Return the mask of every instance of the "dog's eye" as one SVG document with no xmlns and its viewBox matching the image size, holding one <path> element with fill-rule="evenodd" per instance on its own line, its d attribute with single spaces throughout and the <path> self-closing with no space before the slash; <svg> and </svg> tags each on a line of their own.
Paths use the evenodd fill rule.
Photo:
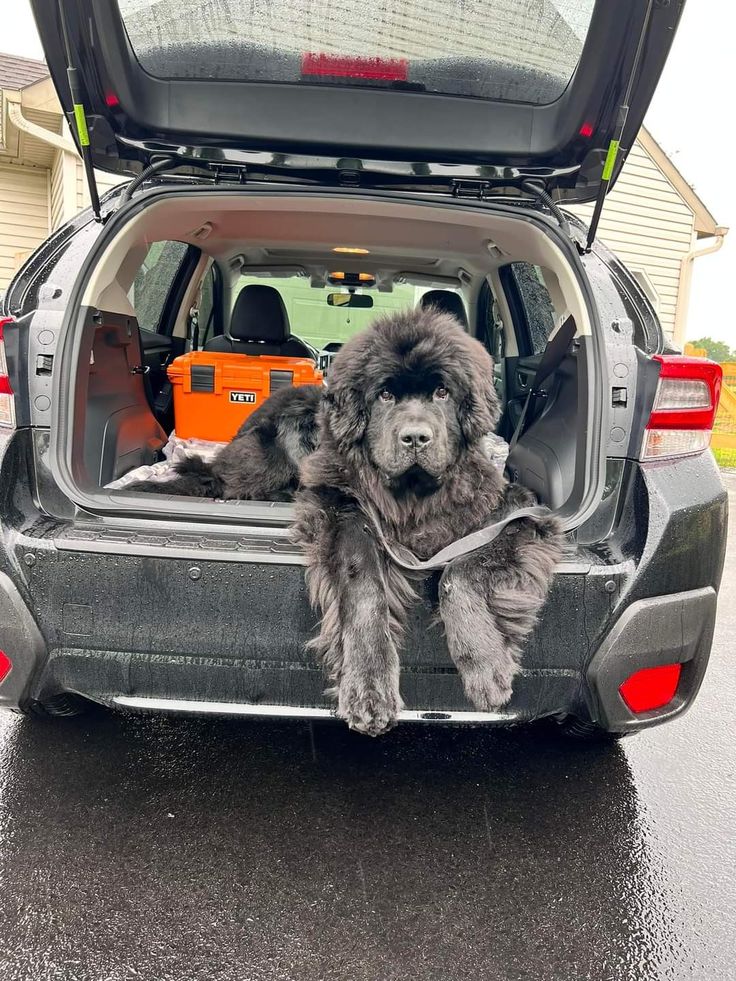
<svg viewBox="0 0 736 981">
<path fill-rule="evenodd" d="M 446 400 L 449 396 L 449 392 L 444 386 L 440 386 L 436 388 L 434 393 L 434 397 L 439 400 Z"/>
<path fill-rule="evenodd" d="M 380 400 L 386 402 L 390 402 L 394 400 L 394 395 L 387 389 L 383 389 L 379 394 Z"/>
</svg>

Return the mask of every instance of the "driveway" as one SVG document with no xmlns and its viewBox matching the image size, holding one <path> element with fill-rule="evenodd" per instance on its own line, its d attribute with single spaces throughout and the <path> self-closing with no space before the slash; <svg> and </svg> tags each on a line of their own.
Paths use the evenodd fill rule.
<svg viewBox="0 0 736 981">
<path fill-rule="evenodd" d="M 127 979 L 194 981 L 391 981 L 395 979 L 521 981 L 726 980 L 736 964 L 736 710 L 736 536 L 729 550 L 713 660 L 699 700 L 685 719 L 607 748 L 582 749 L 559 743 L 546 728 L 516 732 L 403 728 L 376 742 L 350 733 L 342 726 L 121 717 L 100 712 L 77 720 L 42 723 L 0 715 L 0 980 L 5 981 L 121 981 Z M 736 476 L 728 475 L 732 506 L 736 505 Z"/>
</svg>

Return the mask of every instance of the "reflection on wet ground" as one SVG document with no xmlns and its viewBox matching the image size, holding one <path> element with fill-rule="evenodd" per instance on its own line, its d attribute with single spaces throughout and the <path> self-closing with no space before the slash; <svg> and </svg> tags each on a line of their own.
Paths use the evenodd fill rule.
<svg viewBox="0 0 736 981">
<path fill-rule="evenodd" d="M 675 929 L 671 883 L 648 847 L 631 772 L 622 749 L 569 752 L 545 731 L 517 733 L 405 730 L 384 741 L 372 742 L 330 724 L 319 726 L 120 718 L 104 715 L 57 726 L 9 723 L 2 788 L 2 832 L 4 977 L 126 978 L 135 976 L 166 978 L 337 978 L 462 977 L 620 979 L 665 976 L 685 957 Z"/>
</svg>

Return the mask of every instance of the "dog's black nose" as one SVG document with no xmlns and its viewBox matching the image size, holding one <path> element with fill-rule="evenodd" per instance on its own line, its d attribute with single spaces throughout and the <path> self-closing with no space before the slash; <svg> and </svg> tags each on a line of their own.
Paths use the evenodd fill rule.
<svg viewBox="0 0 736 981">
<path fill-rule="evenodd" d="M 433 436 L 430 426 L 419 423 L 414 423 L 401 428 L 399 435 L 400 442 L 407 448 L 411 447 L 415 449 L 425 448 L 432 440 Z"/>
</svg>

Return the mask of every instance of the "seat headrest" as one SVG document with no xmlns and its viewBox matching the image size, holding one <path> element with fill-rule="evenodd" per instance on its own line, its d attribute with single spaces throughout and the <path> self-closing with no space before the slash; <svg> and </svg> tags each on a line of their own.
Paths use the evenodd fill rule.
<svg viewBox="0 0 736 981">
<path fill-rule="evenodd" d="M 238 295 L 231 317 L 229 335 L 239 341 L 259 341 L 271 344 L 284 344 L 290 336 L 290 329 L 287 312 L 281 296 L 275 288 L 267 285 L 252 284 L 244 286 Z"/>
<path fill-rule="evenodd" d="M 466 329 L 468 325 L 467 316 L 463 302 L 460 296 L 456 293 L 441 289 L 429 290 L 421 297 L 420 304 L 423 309 L 432 306 L 442 311 L 455 317 Z"/>
</svg>

